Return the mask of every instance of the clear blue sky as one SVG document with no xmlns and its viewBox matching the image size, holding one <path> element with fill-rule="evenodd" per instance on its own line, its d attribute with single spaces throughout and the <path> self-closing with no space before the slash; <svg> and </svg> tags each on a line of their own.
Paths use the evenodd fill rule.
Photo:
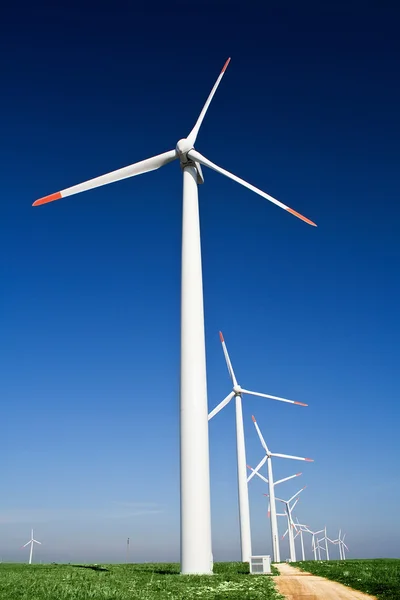
<svg viewBox="0 0 400 600">
<path fill-rule="evenodd" d="M 310 403 L 306 409 L 246 397 L 244 407 L 248 462 L 255 465 L 263 455 L 250 418 L 253 412 L 273 451 L 314 457 L 297 481 L 281 485 L 285 497 L 307 484 L 297 511 L 300 520 L 335 535 L 340 527 L 346 531 L 352 556 L 397 556 L 400 528 L 388 507 L 399 504 L 398 454 L 399 276 L 399 105 L 399 10 L 350 2 L 345 7 L 310 4 L 234 3 L 215 0 L 192 6 L 179 2 L 135 6 L 131 2 L 44 4 L 8 7 L 2 18 L 1 166 L 1 298 L 0 395 L 2 401 L 0 527 L 0 554 L 3 560 L 27 560 L 19 546 L 28 540 L 31 525 L 43 544 L 35 556 L 44 561 L 124 561 L 126 537 L 131 537 L 131 560 L 177 560 L 179 556 L 179 448 L 178 425 L 181 175 L 177 162 L 157 171 L 35 209 L 30 204 L 40 197 L 168 149 L 189 132 L 227 56 L 233 58 L 201 129 L 196 146 L 205 156 L 282 200 L 319 224 L 314 229 L 215 172 L 206 171 L 200 194 L 210 409 L 231 390 L 217 332 L 222 329 L 241 385 Z M 214 559 L 239 558 L 235 449 L 234 409 L 232 404 L 210 424 Z M 250 482 L 254 553 L 270 552 L 263 482 Z M 299 464 L 280 461 L 275 468 L 278 478 L 300 471 Z"/>
</svg>

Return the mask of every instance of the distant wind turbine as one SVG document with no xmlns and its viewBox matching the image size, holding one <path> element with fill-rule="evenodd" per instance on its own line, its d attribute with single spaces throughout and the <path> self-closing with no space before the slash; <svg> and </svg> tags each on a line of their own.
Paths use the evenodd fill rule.
<svg viewBox="0 0 400 600">
<path fill-rule="evenodd" d="M 329 542 L 333 544 L 336 543 L 328 537 L 327 534 L 327 529 L 325 525 L 324 530 L 324 535 L 322 539 L 319 541 L 325 541 L 325 546 L 326 560 L 330 560 L 328 545 L 328 541 Z"/>
<path fill-rule="evenodd" d="M 346 548 L 348 552 L 348 550 L 349 550 L 347 546 L 344 542 L 344 539 L 346 535 L 345 533 L 341 539 L 341 530 L 339 530 L 339 532 L 338 539 L 334 540 L 330 540 L 333 541 L 331 542 L 338 545 L 339 547 L 340 560 L 345 560 L 345 552 L 344 548 Z"/>
<path fill-rule="evenodd" d="M 31 533 L 31 538 L 27 543 L 22 546 L 22 548 L 24 548 L 30 544 L 32 546 L 30 547 L 29 564 L 33 563 L 32 562 L 33 552 L 33 547 L 34 543 L 41 545 L 41 542 L 38 541 L 34 539 L 34 533 L 32 528 Z"/>
<path fill-rule="evenodd" d="M 278 485 L 301 475 L 303 474 L 300 472 L 273 482 L 272 485 L 274 489 Z M 254 474 L 262 480 L 269 485 L 269 489 L 271 489 L 269 480 L 262 475 L 250 466 L 247 464 L 247 468 Z M 278 553 L 277 555 L 279 560 L 274 560 L 274 562 L 280 562 L 280 554 L 279 539 L 277 539 L 277 545 Z M 269 500 L 268 507 L 268 518 L 271 518 L 270 502 Z M 286 516 L 286 512 L 281 514 L 276 513 L 276 516 Z M 272 526 L 271 529 L 272 532 Z"/>
<path fill-rule="evenodd" d="M 305 561 L 305 554 L 303 537 L 303 533 L 308 531 L 307 529 L 307 525 L 301 524 L 299 522 L 297 517 L 296 520 L 296 527 L 299 529 L 293 539 L 297 539 L 295 538 L 300 535 L 301 545 L 302 557 L 302 561 Z"/>
<path fill-rule="evenodd" d="M 290 504 L 306 487 L 305 485 L 304 487 L 297 491 L 290 499 L 286 500 L 276 497 L 276 499 L 284 504 L 285 510 L 287 516 L 288 530 L 289 545 L 290 553 L 290 559 L 292 562 L 296 562 L 296 553 L 294 540 L 293 529 L 297 530 L 296 526 L 293 521 L 292 513 L 299 499 L 298 497 L 291 507 Z"/>
<path fill-rule="evenodd" d="M 317 560 L 317 547 L 315 541 L 318 534 L 324 531 L 323 529 L 316 531 L 312 531 L 309 529 L 306 531 L 312 535 L 312 548 L 314 556 L 314 560 Z"/>
</svg>

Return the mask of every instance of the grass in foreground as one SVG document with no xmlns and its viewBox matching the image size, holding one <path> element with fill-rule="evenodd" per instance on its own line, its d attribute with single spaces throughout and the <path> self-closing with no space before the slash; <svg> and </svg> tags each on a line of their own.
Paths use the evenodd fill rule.
<svg viewBox="0 0 400 600">
<path fill-rule="evenodd" d="M 282 597 L 276 592 L 272 576 L 254 576 L 249 574 L 247 563 L 215 563 L 213 576 L 179 576 L 179 564 L 152 564 L 108 565 L 99 566 L 89 565 L 52 565 L 0 564 L 0 600 L 203 600 L 278 600 Z"/>
<path fill-rule="evenodd" d="M 371 559 L 369 560 L 322 561 L 307 561 L 295 563 L 293 565 L 311 573 L 322 576 L 328 579 L 336 581 L 360 591 L 376 596 L 380 600 L 400 600 L 400 559 Z"/>
</svg>

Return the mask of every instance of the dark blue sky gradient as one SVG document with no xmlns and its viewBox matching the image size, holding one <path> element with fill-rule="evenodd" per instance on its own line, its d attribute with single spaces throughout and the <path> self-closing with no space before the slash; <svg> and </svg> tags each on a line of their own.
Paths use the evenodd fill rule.
<svg viewBox="0 0 400 600">
<path fill-rule="evenodd" d="M 244 409 L 248 462 L 255 465 L 263 455 L 249 416 L 254 413 L 273 451 L 315 457 L 297 481 L 283 484 L 281 494 L 287 497 L 307 483 L 298 506 L 299 518 L 318 530 L 326 524 L 332 537 L 340 527 L 347 532 L 351 556 L 397 556 L 399 530 L 393 530 L 393 514 L 385 508 L 399 502 L 398 461 L 399 269 L 399 135 L 399 9 L 389 9 L 389 3 L 303 4 L 237 3 L 214 1 L 192 5 L 180 2 L 136 6 L 129 2 L 19 5 L 4 12 L 0 40 L 2 61 L 1 126 L 2 199 L 0 204 L 1 296 L 0 394 L 3 408 L 0 447 L 3 467 L 0 506 L 0 553 L 4 561 L 26 559 L 17 548 L 27 540 L 32 525 L 43 544 L 36 556 L 44 560 L 123 561 L 126 536 L 132 539 L 132 560 L 177 560 L 179 531 L 178 397 L 181 207 L 182 181 L 178 164 L 38 208 L 30 207 L 35 199 L 174 147 L 178 139 L 188 134 L 227 56 L 233 58 L 204 122 L 195 147 L 208 158 L 273 195 L 319 224 L 315 230 L 235 183 L 207 170 L 200 194 L 210 409 L 229 392 L 230 387 L 217 332 L 222 329 L 241 385 L 310 403 L 307 409 L 247 398 Z M 236 484 L 234 409 L 231 405 L 210 424 L 214 558 L 227 560 L 239 557 Z M 271 551 L 262 482 L 250 482 L 254 553 Z M 275 467 L 278 478 L 300 471 L 299 463 L 279 462 Z"/>
</svg>

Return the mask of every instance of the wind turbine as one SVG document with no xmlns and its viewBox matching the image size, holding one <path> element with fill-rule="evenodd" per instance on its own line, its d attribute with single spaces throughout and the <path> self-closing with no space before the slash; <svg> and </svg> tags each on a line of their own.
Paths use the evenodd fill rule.
<svg viewBox="0 0 400 600">
<path fill-rule="evenodd" d="M 346 548 L 348 552 L 348 550 L 349 550 L 347 546 L 344 542 L 344 539 L 346 535 L 345 533 L 341 539 L 341 530 L 339 530 L 339 532 L 338 539 L 334 540 L 329 540 L 333 543 L 338 545 L 339 546 L 339 550 L 340 560 L 345 560 L 345 552 L 344 548 Z"/>
<path fill-rule="evenodd" d="M 33 547 L 34 543 L 41 545 L 41 542 L 38 541 L 34 539 L 34 533 L 32 528 L 31 533 L 31 539 L 25 544 L 21 547 L 23 548 L 29 545 L 30 543 L 31 547 L 30 546 L 29 564 L 33 563 L 32 562 L 33 552 Z"/>
<path fill-rule="evenodd" d="M 315 532 L 308 530 L 312 535 L 312 548 L 314 555 L 314 560 L 317 560 L 317 546 L 315 542 L 316 538 L 317 540 L 316 536 L 325 530 L 322 529 Z"/>
<path fill-rule="evenodd" d="M 229 395 L 209 413 L 208 417 L 209 421 L 228 404 L 235 396 L 236 429 L 237 465 L 238 487 L 241 550 L 242 562 L 249 562 L 252 553 L 249 503 L 246 464 L 246 456 L 244 432 L 242 405 L 242 395 L 247 394 L 302 406 L 307 406 L 307 404 L 267 394 L 251 391 L 244 389 L 238 384 L 222 332 L 219 332 L 221 342 L 229 374 L 232 380 L 233 388 Z"/>
<path fill-rule="evenodd" d="M 319 541 L 325 541 L 325 546 L 326 560 L 330 560 L 329 553 L 328 545 L 328 541 L 332 543 L 334 543 L 335 542 L 328 537 L 327 538 L 326 527 L 325 525 L 323 532 L 324 530 L 324 537 Z"/>
<path fill-rule="evenodd" d="M 318 538 L 316 539 L 317 543 L 316 548 L 318 551 L 318 560 L 322 560 L 321 557 L 321 550 L 325 551 L 325 548 L 319 543 L 324 540 L 322 539 L 324 538 L 318 539 Z"/>
<path fill-rule="evenodd" d="M 299 523 L 298 518 L 296 518 L 296 527 L 299 529 L 293 539 L 297 539 L 295 538 L 300 535 L 301 546 L 302 556 L 302 561 L 305 561 L 305 554 L 303 536 L 303 532 L 307 532 L 308 531 L 307 526 Z"/>
<path fill-rule="evenodd" d="M 344 542 L 344 539 L 346 535 L 346 532 L 341 539 L 342 552 L 343 560 L 346 560 L 345 551 L 345 547 L 348 552 L 349 550 L 347 546 Z M 340 536 L 339 537 L 340 539 Z"/>
<path fill-rule="evenodd" d="M 280 555 L 276 509 L 276 508 L 273 473 L 272 468 L 272 457 L 277 457 L 304 461 L 313 462 L 313 459 L 294 456 L 284 454 L 272 453 L 269 449 L 266 443 L 254 416 L 251 417 L 253 421 L 262 446 L 264 449 L 266 454 L 251 474 L 248 479 L 249 482 L 256 473 L 257 475 L 259 470 L 267 461 L 268 474 L 269 490 L 271 517 L 271 532 L 274 562 L 280 562 Z"/>
<path fill-rule="evenodd" d="M 274 488 L 278 485 L 284 482 L 299 476 L 303 473 L 298 473 L 271 483 Z M 247 464 L 247 468 L 252 471 L 252 476 L 255 474 L 266 483 L 270 486 L 269 480 L 262 475 L 257 471 Z M 274 562 L 280 562 L 280 557 L 279 538 L 277 539 L 278 557 L 279 561 L 274 559 Z M 268 506 L 268 518 L 271 518 L 270 500 Z M 281 516 L 286 516 L 286 512 L 281 514 L 276 513 L 276 517 Z M 271 538 L 272 536 L 272 524 L 271 526 Z M 277 529 L 277 535 L 278 533 L 278 527 Z"/>
<path fill-rule="evenodd" d="M 209 106 L 229 63 L 228 59 L 215 83 L 193 128 L 187 138 L 179 139 L 175 148 L 163 153 L 36 200 L 32 205 L 37 206 L 104 185 L 156 170 L 175 160 L 179 160 L 183 175 L 182 267 L 181 278 L 181 353 L 180 376 L 180 430 L 181 570 L 181 574 L 212 574 L 210 489 L 209 462 L 208 421 L 203 293 L 198 194 L 198 185 L 204 182 L 201 166 L 206 166 L 242 185 L 309 224 L 315 226 L 313 222 L 261 190 L 215 164 L 194 149 L 197 136 Z"/>
<path fill-rule="evenodd" d="M 290 553 L 290 558 L 291 562 L 296 562 L 296 553 L 293 534 L 293 529 L 297 530 L 292 518 L 292 513 L 299 499 L 298 497 L 291 507 L 290 504 L 294 498 L 300 494 L 304 490 L 306 486 L 305 486 L 299 490 L 288 500 L 281 499 L 276 496 L 276 499 L 284 504 L 288 525 L 288 533 Z M 272 508 L 272 501 L 271 506 Z"/>
</svg>

